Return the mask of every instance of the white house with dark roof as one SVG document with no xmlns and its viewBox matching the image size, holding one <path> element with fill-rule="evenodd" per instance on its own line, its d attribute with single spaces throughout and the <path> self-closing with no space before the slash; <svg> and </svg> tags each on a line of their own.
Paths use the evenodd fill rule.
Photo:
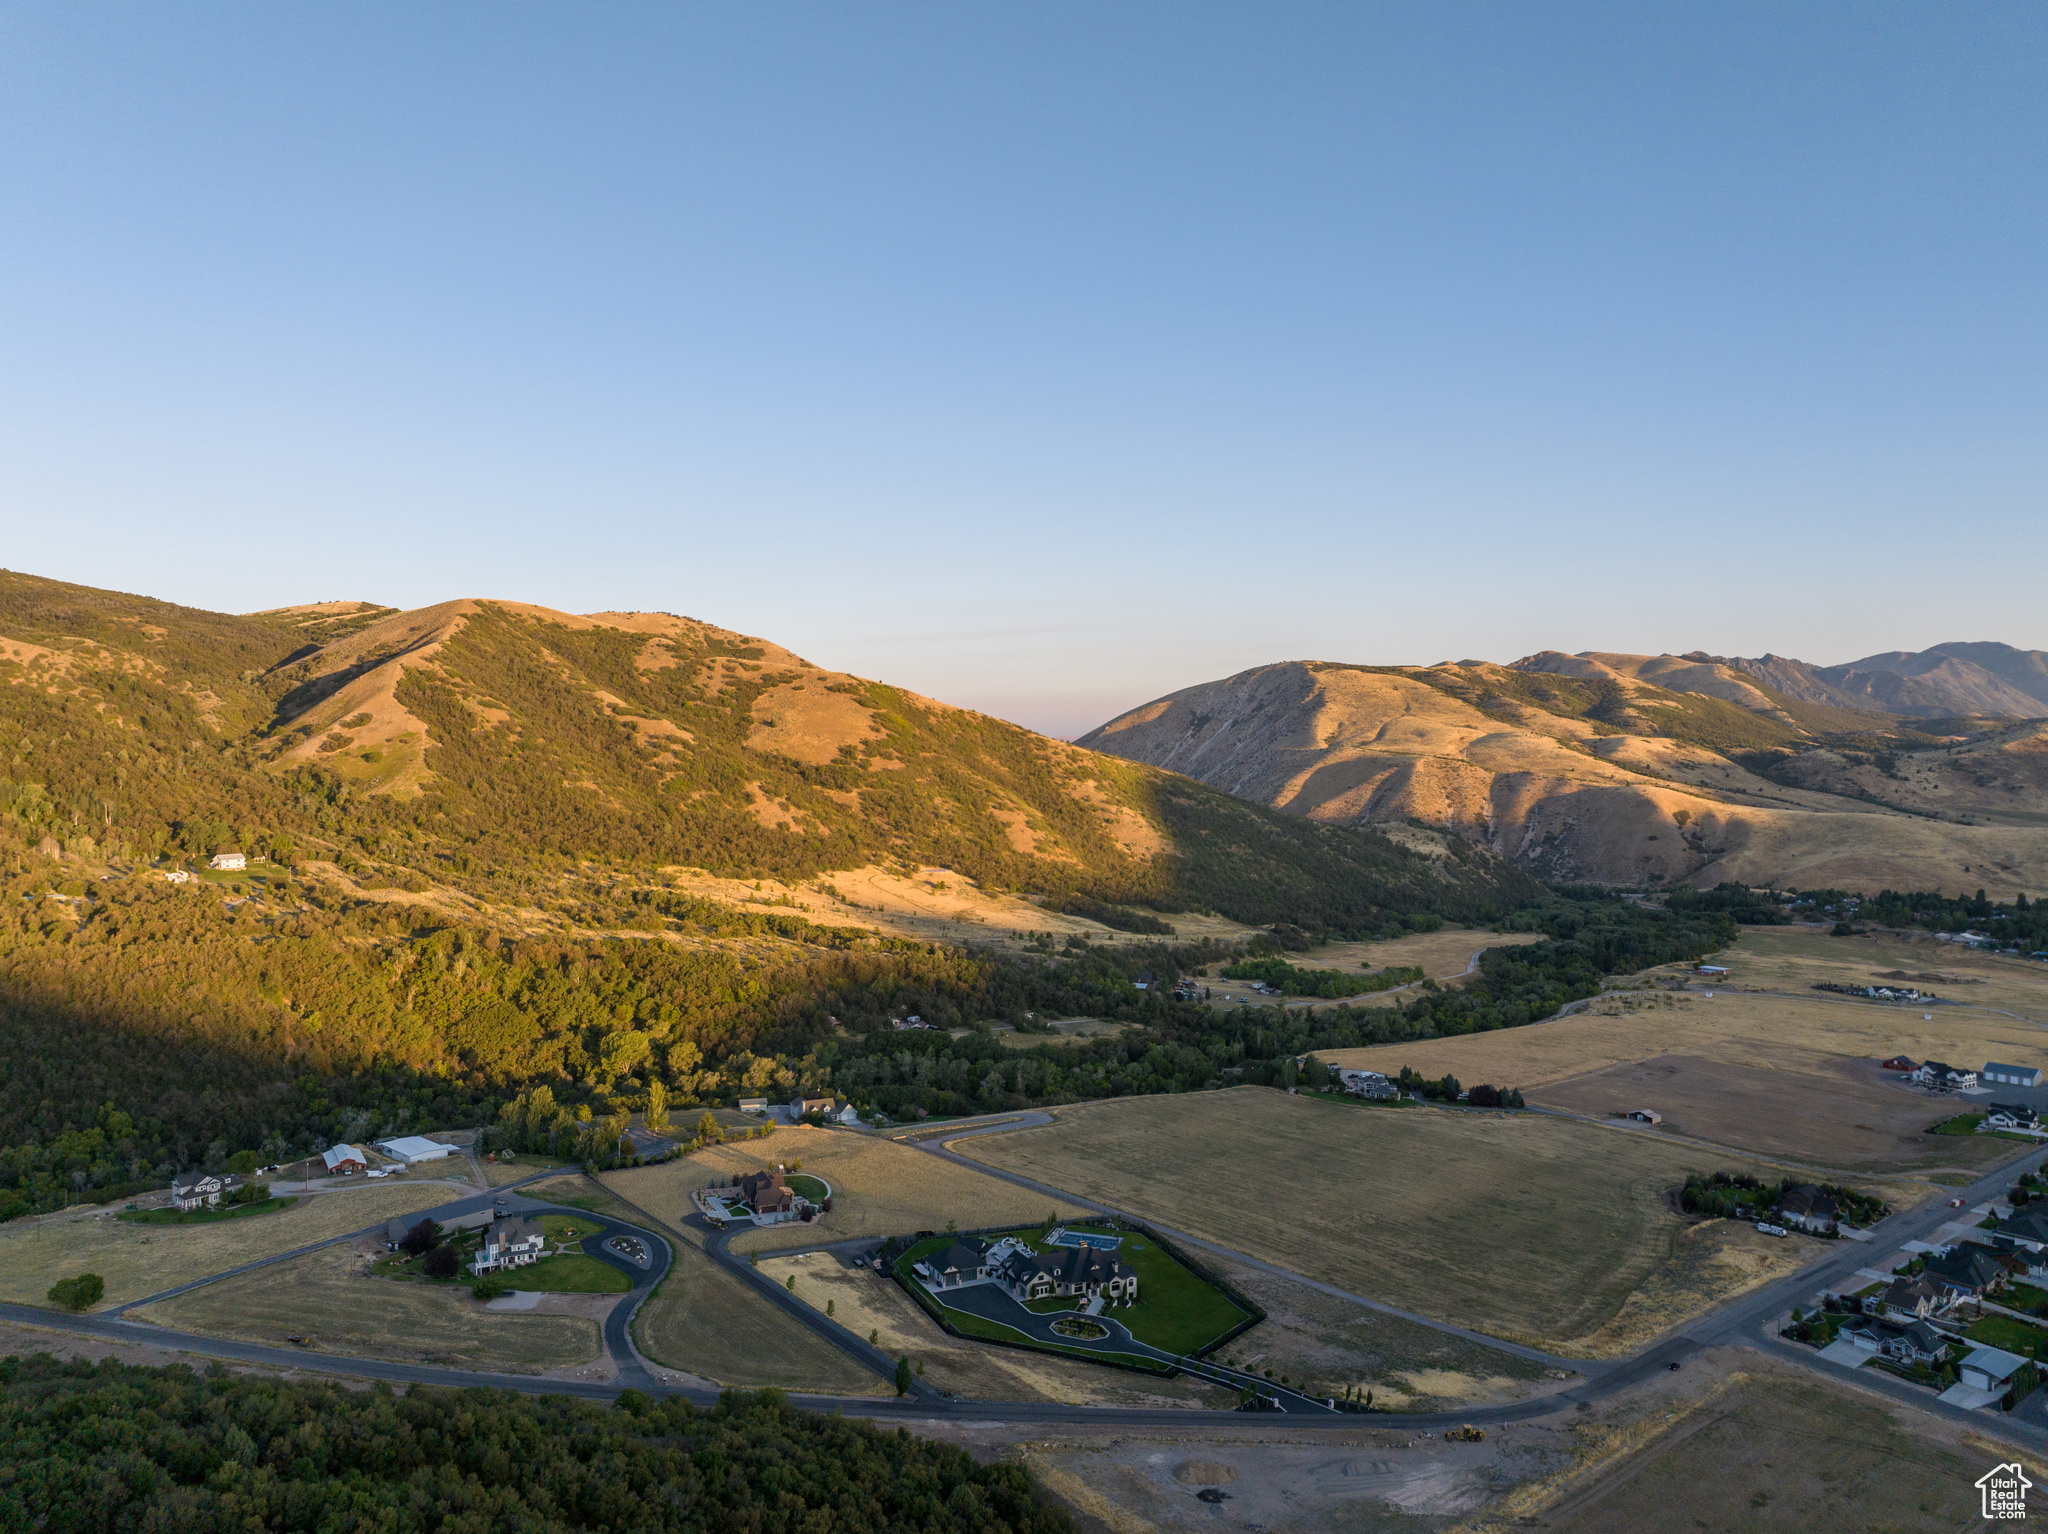
<svg viewBox="0 0 2048 1534">
<path fill-rule="evenodd" d="M 208 863 L 209 868 L 219 871 L 241 871 L 247 868 L 247 858 L 245 853 L 239 850 L 223 850 L 212 855 Z"/>
<path fill-rule="evenodd" d="M 476 1257 L 470 1265 L 472 1272 L 480 1275 L 532 1263 L 545 1253 L 545 1237 L 540 1220 L 521 1216 L 512 1216 L 492 1222 L 487 1228 Z"/>
<path fill-rule="evenodd" d="M 170 1190 L 174 1206 L 182 1211 L 218 1206 L 228 1181 L 219 1175 L 201 1172 L 173 1178 Z"/>
<path fill-rule="evenodd" d="M 1950 1066 L 1943 1062 L 1931 1060 L 1924 1062 L 1909 1074 L 1909 1080 L 1933 1090 L 1966 1091 L 1974 1089 L 1978 1083 L 1976 1073 Z"/>
</svg>

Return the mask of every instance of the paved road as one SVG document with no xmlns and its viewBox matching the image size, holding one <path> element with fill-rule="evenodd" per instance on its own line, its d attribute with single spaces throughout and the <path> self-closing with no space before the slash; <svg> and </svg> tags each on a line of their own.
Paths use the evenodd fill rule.
<svg viewBox="0 0 2048 1534">
<path fill-rule="evenodd" d="M 700 1215 L 692 1215 L 688 1223 L 707 1232 L 704 1249 L 709 1256 L 797 1322 L 887 1380 L 893 1381 L 897 1360 L 817 1310 L 764 1275 L 750 1263 L 734 1256 L 726 1246 L 736 1231 L 716 1229 Z M 944 1394 L 920 1378 L 912 1378 L 911 1395 L 920 1401 L 935 1402 L 946 1400 Z M 777 1251 L 772 1256 L 792 1255 Z"/>
<path fill-rule="evenodd" d="M 1582 1383 L 1552 1395 L 1449 1413 L 1372 1415 L 1372 1426 L 1425 1432 L 1462 1423 L 1493 1425 L 1537 1419 L 1616 1395 L 1712 1346 L 1742 1345 L 1958 1423 L 1990 1428 L 2048 1455 L 2048 1402 L 2036 1397 L 2014 1413 L 1993 1417 L 1941 1405 L 1932 1393 L 1867 1368 L 1851 1372 L 1821 1362 L 1815 1350 L 1785 1342 L 1775 1334 L 1790 1306 L 1809 1302 L 1821 1292 L 1857 1288 L 1856 1270 L 1895 1263 L 1905 1242 L 1931 1237 L 1955 1212 L 1945 1203 L 1892 1216 L 1872 1228 L 1873 1241 L 1834 1243 L 1797 1273 L 1722 1306 L 1633 1358 L 1602 1364 L 1557 1360 L 1587 1376 Z M 603 1382 L 571 1382 L 345 1358 L 182 1333 L 134 1321 L 115 1311 L 73 1316 L 24 1305 L 0 1304 L 0 1319 L 273 1367 L 416 1384 L 478 1386 L 606 1400 L 628 1387 L 710 1403 L 719 1392 L 667 1384 L 654 1378 L 631 1344 L 630 1321 L 667 1269 L 671 1255 L 653 1220 L 648 1228 L 517 1197 L 515 1209 L 562 1212 L 638 1236 L 650 1244 L 645 1268 L 600 1249 L 599 1256 L 633 1275 L 635 1289 L 610 1313 L 605 1328 L 606 1351 L 619 1366 L 618 1378 Z M 909 1424 L 951 1422 L 1034 1424 L 1112 1423 L 1124 1427 L 1243 1425 L 1246 1417 L 1235 1412 L 1069 1406 L 1057 1403 L 978 1402 L 944 1399 L 920 1380 L 915 1395 L 901 1400 L 793 1395 L 805 1407 Z M 887 1378 L 894 1362 L 723 1250 L 728 1233 L 714 1233 L 705 1249 L 789 1315 Z M 1995 1197 L 2021 1171 L 2048 1163 L 2048 1147 L 2005 1165 L 1957 1193 L 1967 1207 Z M 1344 1298 L 1494 1347 L 1546 1361 L 1546 1356 L 1371 1302 L 1265 1264 L 1253 1264 Z M 1290 1413 L 1289 1430 L 1355 1430 L 1360 1420 L 1346 1413 Z M 1243 1255 L 1168 1231 L 1169 1235 L 1241 1262 Z"/>
<path fill-rule="evenodd" d="M 373 1225 L 241 1265 L 112 1307 L 102 1314 L 120 1314 L 155 1303 L 249 1272 L 284 1262 L 332 1246 L 360 1240 L 383 1231 L 388 1221 L 380 1220 Z M 458 1215 L 489 1208 L 495 1199 L 538 1180 L 560 1174 L 552 1171 L 545 1171 L 498 1188 L 413 1213 L 414 1220 L 430 1218 L 444 1223 Z"/>
<path fill-rule="evenodd" d="M 1191 1360 L 1139 1341 L 1108 1307 L 1088 1319 L 1105 1328 L 1108 1337 L 1096 1342 L 1060 1335 L 1053 1329 L 1056 1322 L 1080 1318 L 1075 1311 L 1042 1314 L 1029 1311 L 996 1282 L 980 1282 L 946 1290 L 939 1304 L 1018 1331 L 1052 1347 L 1109 1355 L 1137 1356 L 1171 1368 L 1183 1368 L 1234 1390 L 1255 1389 L 1285 1412 L 1327 1414 L 1333 1410 L 1322 1400 L 1207 1360 Z"/>
</svg>

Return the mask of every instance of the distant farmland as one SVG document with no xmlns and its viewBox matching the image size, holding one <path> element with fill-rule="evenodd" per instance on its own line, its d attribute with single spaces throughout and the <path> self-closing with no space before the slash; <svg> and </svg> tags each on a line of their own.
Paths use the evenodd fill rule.
<svg viewBox="0 0 2048 1534">
<path fill-rule="evenodd" d="M 956 1142 L 963 1154 L 1137 1213 L 1358 1293 L 1453 1323 L 1561 1349 L 1610 1351 L 1813 1254 L 1798 1243 L 1776 1243 L 1724 1223 L 1690 1229 L 1665 1201 L 1689 1171 L 1729 1168 L 1779 1175 L 1741 1157 L 1557 1119 L 1329 1104 L 1258 1088 L 1134 1099 L 1059 1110 L 1057 1125 Z"/>
</svg>

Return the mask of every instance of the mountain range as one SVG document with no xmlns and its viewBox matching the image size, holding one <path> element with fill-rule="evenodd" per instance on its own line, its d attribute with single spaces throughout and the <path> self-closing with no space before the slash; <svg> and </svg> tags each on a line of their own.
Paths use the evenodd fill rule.
<svg viewBox="0 0 2048 1534">
<path fill-rule="evenodd" d="M 1377 932 L 1418 911 L 1466 917 L 1521 901 L 1535 887 L 1526 874 L 1461 840 L 1303 821 L 1175 774 L 1087 750 L 889 685 L 823 669 L 768 641 L 665 613 L 569 614 L 513 602 L 460 599 L 410 611 L 342 601 L 234 616 L 0 571 L 0 801 L 0 822 L 30 831 L 29 842 L 89 859 L 197 858 L 225 845 L 367 873 L 398 887 L 534 893 L 550 879 L 630 886 L 680 871 L 793 885 L 859 869 L 932 870 L 988 891 L 1022 893 L 1061 909 L 1207 910 L 1249 923 L 1295 922 L 1329 930 Z"/>
<path fill-rule="evenodd" d="M 1259 667 L 1156 699 L 1089 732 L 1079 744 L 1188 774 L 1239 796 L 1328 824 L 1411 823 L 1459 835 L 1547 878 L 1648 886 L 1728 880 L 1809 888 L 2041 890 L 2048 872 L 2048 654 L 1995 643 L 1953 643 L 1826 668 L 1782 657 L 1543 652 L 1503 665 L 1471 660 L 1423 667 L 1291 662 Z"/>
</svg>

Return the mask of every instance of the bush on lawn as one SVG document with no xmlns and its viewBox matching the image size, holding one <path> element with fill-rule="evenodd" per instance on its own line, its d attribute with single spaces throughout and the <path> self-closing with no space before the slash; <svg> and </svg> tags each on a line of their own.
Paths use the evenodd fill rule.
<svg viewBox="0 0 2048 1534">
<path fill-rule="evenodd" d="M 452 1246 L 437 1246 L 427 1253 L 422 1269 L 428 1277 L 439 1279 L 455 1278 L 460 1268 L 460 1259 Z"/>
<path fill-rule="evenodd" d="M 488 1301 L 498 1298 L 511 1291 L 511 1284 L 500 1274 L 488 1274 L 477 1278 L 470 1286 L 474 1297 L 480 1301 Z"/>
<path fill-rule="evenodd" d="M 408 1229 L 400 1241 L 400 1250 L 414 1257 L 422 1256 L 436 1247 L 440 1233 L 438 1225 L 432 1219 L 423 1219 Z"/>
</svg>

